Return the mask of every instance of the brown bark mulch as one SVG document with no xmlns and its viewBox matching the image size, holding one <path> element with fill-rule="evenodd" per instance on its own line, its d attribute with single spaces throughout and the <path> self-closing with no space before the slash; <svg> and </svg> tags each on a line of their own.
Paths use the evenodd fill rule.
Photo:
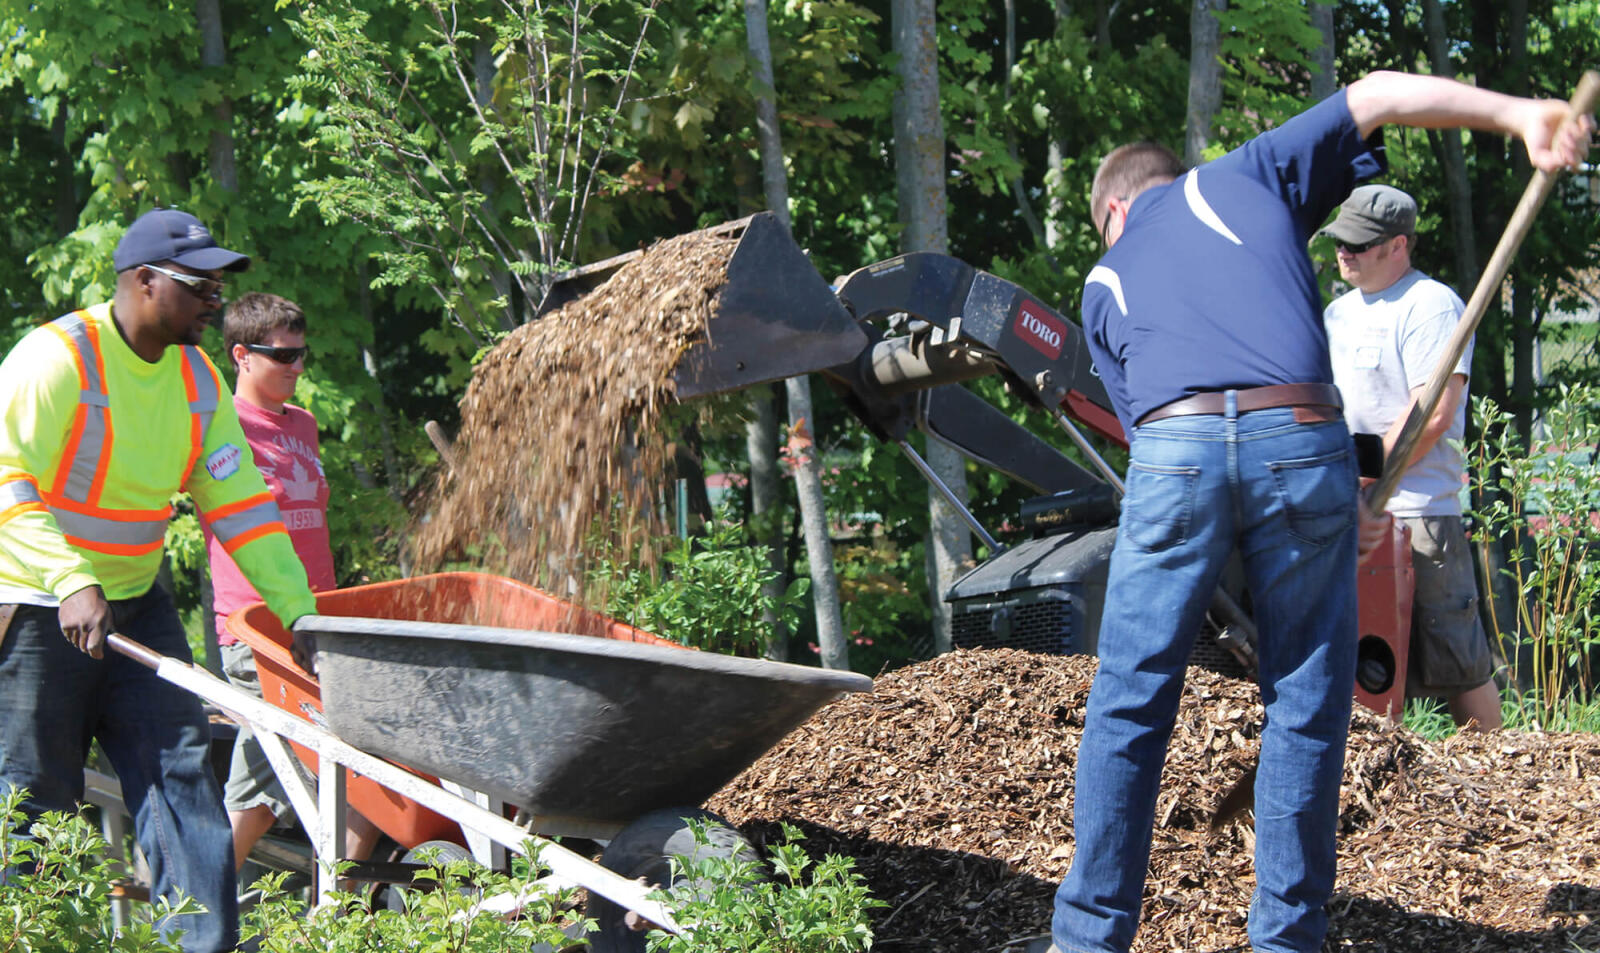
<svg viewBox="0 0 1600 953">
<path fill-rule="evenodd" d="M 677 406 L 673 373 L 686 351 L 706 338 L 738 237 L 704 230 L 659 241 L 617 269 L 591 292 L 509 333 L 479 361 L 461 405 L 462 423 L 454 444 L 454 464 L 440 472 L 427 518 L 414 529 L 414 557 L 425 571 L 452 561 L 468 561 L 519 579 L 539 583 L 591 605 L 603 605 L 603 593 L 581 594 L 593 581 L 583 554 L 652 560 L 648 542 L 664 533 L 654 496 L 674 450 L 666 419 Z"/>
<path fill-rule="evenodd" d="M 799 826 L 809 852 L 849 855 L 883 907 L 874 914 L 877 950 L 999 951 L 1048 932 L 1053 892 L 1071 861 L 1072 776 L 1095 659 L 999 650 L 953 652 L 879 677 L 873 693 L 841 698 L 798 729 L 718 794 L 709 806 L 759 840 L 777 838 L 779 821 Z M 1339 871 L 1327 949 L 1370 951 L 1572 951 L 1600 949 L 1600 736 L 1513 733 L 1463 734 L 1434 743 L 1356 708 L 1342 787 Z M 1255 686 L 1194 667 L 1189 676 L 1163 779 L 1137 951 L 1248 951 L 1244 920 L 1253 884 L 1249 815 L 1212 837 L 1206 830 L 1213 806 L 1254 758 L 1262 710 Z"/>
</svg>

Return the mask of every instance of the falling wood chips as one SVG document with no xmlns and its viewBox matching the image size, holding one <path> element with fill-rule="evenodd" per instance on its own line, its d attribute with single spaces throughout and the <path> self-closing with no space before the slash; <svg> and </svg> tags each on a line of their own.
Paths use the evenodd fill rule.
<svg viewBox="0 0 1600 953">
<path fill-rule="evenodd" d="M 779 820 L 800 826 L 809 852 L 851 855 L 883 908 L 875 913 L 876 950 L 991 951 L 1048 931 L 1053 891 L 1071 862 L 1072 775 L 1095 660 L 1084 657 L 1050 657 L 1009 650 L 959 651 L 879 677 L 874 693 L 844 697 L 825 709 L 727 786 L 709 805 L 758 839 L 775 839 Z M 1357 707 L 1341 793 L 1340 859 L 1328 949 L 1374 951 L 1570 951 L 1600 949 L 1600 737 L 1493 733 L 1428 742 Z M 1244 919 L 1253 886 L 1251 829 L 1239 822 L 1209 841 L 1205 830 L 1213 806 L 1255 755 L 1261 708 L 1255 686 L 1191 668 L 1165 770 L 1137 951 L 1248 951 Z"/>
<path fill-rule="evenodd" d="M 737 238 L 697 232 L 658 242 L 587 295 L 512 332 L 479 362 L 463 402 L 454 471 L 441 473 L 432 510 L 415 535 L 417 564 L 427 569 L 462 558 L 600 605 L 586 589 L 589 580 L 580 554 L 607 550 L 624 554 L 662 530 L 653 498 L 672 454 L 663 416 L 676 397 L 671 374 L 687 349 L 705 337 Z"/>
</svg>

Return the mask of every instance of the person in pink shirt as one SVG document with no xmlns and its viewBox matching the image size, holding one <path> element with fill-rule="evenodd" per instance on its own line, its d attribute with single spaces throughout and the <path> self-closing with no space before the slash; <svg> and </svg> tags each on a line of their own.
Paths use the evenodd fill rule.
<svg viewBox="0 0 1600 953">
<path fill-rule="evenodd" d="M 306 409 L 289 404 L 307 357 L 305 316 L 297 304 L 275 295 L 252 291 L 229 304 L 223 322 L 224 344 L 238 375 L 233 401 L 257 466 L 275 498 L 313 591 L 331 590 L 337 586 L 326 518 L 329 490 L 320 459 L 317 421 Z M 241 867 L 255 844 L 291 806 L 259 743 L 246 725 L 240 727 L 224 789 L 224 801 L 232 828 L 236 866 Z M 225 629 L 225 620 L 232 612 L 261 599 L 210 531 L 206 533 L 213 584 L 215 623 L 224 672 L 232 683 L 259 696 L 260 690 L 252 651 Z M 346 856 L 362 860 L 370 854 L 380 833 L 375 825 L 352 809 L 347 813 Z"/>
</svg>

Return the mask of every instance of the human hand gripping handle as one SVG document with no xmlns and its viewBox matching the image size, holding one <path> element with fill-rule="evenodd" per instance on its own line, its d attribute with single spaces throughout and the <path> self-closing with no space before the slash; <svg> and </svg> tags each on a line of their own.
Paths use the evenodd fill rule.
<svg viewBox="0 0 1600 953">
<path fill-rule="evenodd" d="M 1564 104 L 1555 100 L 1527 100 L 1516 132 L 1524 142 L 1532 165 L 1541 172 L 1550 173 L 1573 167 L 1586 156 L 1595 126 L 1593 113 L 1597 95 L 1600 91 L 1600 73 L 1590 70 L 1583 75 L 1570 103 Z"/>
<path fill-rule="evenodd" d="M 97 659 L 102 658 L 107 637 L 113 626 L 111 609 L 100 585 L 91 585 L 77 591 L 61 600 L 58 612 L 58 619 L 63 636 L 77 649 Z"/>
<path fill-rule="evenodd" d="M 290 625 L 292 635 L 291 654 L 294 662 L 310 675 L 316 678 L 317 672 L 316 664 L 317 644 L 315 634 L 309 631 L 300 630 L 295 627 L 299 620 Z"/>
<path fill-rule="evenodd" d="M 1358 537 L 1358 564 L 1363 563 L 1378 549 L 1387 537 L 1393 517 L 1380 506 L 1374 511 L 1368 494 L 1369 486 L 1359 494 L 1357 503 L 1359 520 Z"/>
</svg>

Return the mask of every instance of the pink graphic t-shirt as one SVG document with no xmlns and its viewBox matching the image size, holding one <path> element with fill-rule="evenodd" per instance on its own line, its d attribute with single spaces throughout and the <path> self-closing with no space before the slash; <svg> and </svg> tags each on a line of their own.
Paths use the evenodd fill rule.
<svg viewBox="0 0 1600 953">
<path fill-rule="evenodd" d="M 235 406 L 257 466 L 275 498 L 296 551 L 304 565 L 313 592 L 337 587 L 326 519 L 330 491 L 321 466 L 317 422 L 307 410 L 288 404 L 281 415 L 235 398 Z M 226 645 L 238 641 L 224 628 L 227 615 L 261 598 L 208 528 L 204 526 L 213 582 L 214 611 L 219 644 Z"/>
</svg>

